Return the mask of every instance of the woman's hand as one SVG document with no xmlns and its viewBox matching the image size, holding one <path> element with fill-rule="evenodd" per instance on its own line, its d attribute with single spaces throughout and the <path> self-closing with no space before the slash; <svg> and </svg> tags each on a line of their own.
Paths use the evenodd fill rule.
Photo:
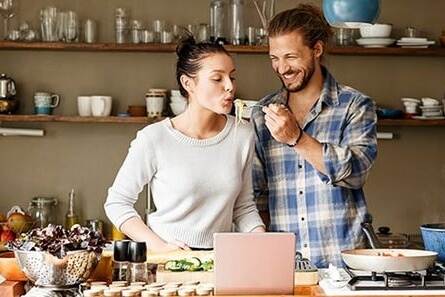
<svg viewBox="0 0 445 297">
<path fill-rule="evenodd" d="M 163 241 L 159 243 L 153 243 L 147 242 L 147 245 L 150 252 L 155 253 L 165 253 L 183 250 L 190 250 L 190 249 L 185 243 L 175 240 L 176 241 L 169 242 L 165 242 Z"/>
</svg>

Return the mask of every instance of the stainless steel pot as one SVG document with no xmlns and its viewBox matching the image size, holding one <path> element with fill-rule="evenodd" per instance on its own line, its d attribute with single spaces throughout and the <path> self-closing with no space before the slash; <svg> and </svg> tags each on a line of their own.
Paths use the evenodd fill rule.
<svg viewBox="0 0 445 297">
<path fill-rule="evenodd" d="M 16 92 L 15 83 L 13 79 L 9 77 L 5 74 L 0 74 L 0 99 L 8 99 L 13 98 L 16 94 Z"/>
<path fill-rule="evenodd" d="M 343 251 L 341 254 L 343 260 L 348 267 L 355 270 L 360 270 L 380 273 L 387 272 L 416 271 L 425 270 L 433 266 L 437 257 L 437 253 L 429 251 L 408 249 L 382 249 L 379 241 L 372 227 L 371 223 L 367 222 L 362 224 L 362 229 L 367 237 L 372 249 L 359 249 Z"/>
</svg>

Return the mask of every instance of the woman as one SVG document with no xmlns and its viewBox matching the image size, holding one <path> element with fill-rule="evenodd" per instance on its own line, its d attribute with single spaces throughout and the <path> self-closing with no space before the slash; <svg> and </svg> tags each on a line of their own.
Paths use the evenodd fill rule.
<svg viewBox="0 0 445 297">
<path fill-rule="evenodd" d="M 254 148 L 252 130 L 244 123 L 236 123 L 233 116 L 227 115 L 232 108 L 235 91 L 235 69 L 233 60 L 225 49 L 219 45 L 203 43 L 196 44 L 193 37 L 189 36 L 180 42 L 177 48 L 176 76 L 181 94 L 188 99 L 187 109 L 179 115 L 148 126 L 138 132 L 136 139 L 132 141 L 128 154 L 108 194 L 105 209 L 107 215 L 114 225 L 135 241 L 145 241 L 151 252 L 167 252 L 179 249 L 209 249 L 213 247 L 213 232 L 231 232 L 233 222 L 239 232 L 264 232 L 264 226 L 253 201 L 251 174 L 251 162 Z M 138 215 L 133 206 L 146 183 L 150 185 L 155 206 L 157 210 L 149 215 L 147 227 Z"/>
</svg>

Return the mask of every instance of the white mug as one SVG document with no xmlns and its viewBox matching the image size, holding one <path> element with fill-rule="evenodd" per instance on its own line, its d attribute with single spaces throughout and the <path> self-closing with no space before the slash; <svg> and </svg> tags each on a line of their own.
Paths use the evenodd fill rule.
<svg viewBox="0 0 445 297">
<path fill-rule="evenodd" d="M 92 115 L 97 117 L 100 116 L 109 116 L 111 113 L 112 101 L 112 97 L 110 96 L 91 96 L 91 105 Z"/>
<path fill-rule="evenodd" d="M 92 114 L 91 102 L 92 100 L 90 96 L 78 96 L 77 99 L 78 114 L 81 116 L 91 116 Z"/>
</svg>

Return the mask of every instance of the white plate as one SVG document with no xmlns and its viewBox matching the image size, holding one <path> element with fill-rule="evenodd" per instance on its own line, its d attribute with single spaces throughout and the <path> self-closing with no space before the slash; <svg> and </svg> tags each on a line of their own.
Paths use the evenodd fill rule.
<svg viewBox="0 0 445 297">
<path fill-rule="evenodd" d="M 364 47 L 385 47 L 391 45 L 395 42 L 395 39 L 387 38 L 361 38 L 356 40 L 357 44 Z"/>
<path fill-rule="evenodd" d="M 414 119 L 427 120 L 438 120 L 445 119 L 445 116 L 428 117 L 423 116 L 415 116 L 411 117 Z"/>
</svg>

